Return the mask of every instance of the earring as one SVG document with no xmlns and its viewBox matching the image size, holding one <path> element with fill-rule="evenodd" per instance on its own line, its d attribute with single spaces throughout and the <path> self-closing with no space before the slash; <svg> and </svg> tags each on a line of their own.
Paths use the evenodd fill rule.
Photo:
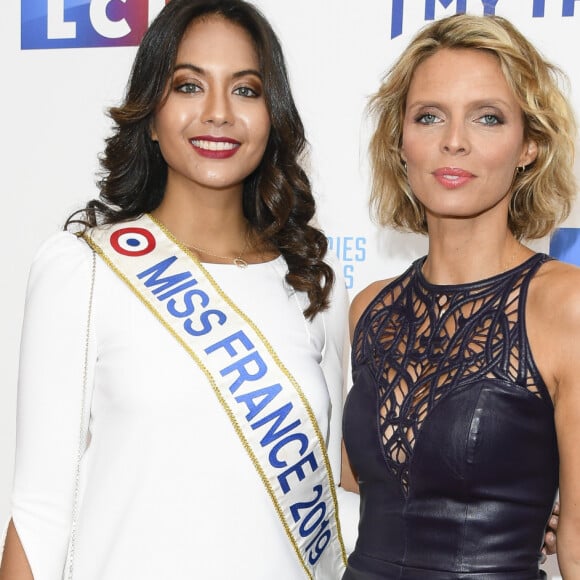
<svg viewBox="0 0 580 580">
<path fill-rule="evenodd" d="M 405 161 L 403 161 L 403 167 L 406 174 L 407 172 L 407 162 Z"/>
<path fill-rule="evenodd" d="M 526 167 L 523 165 L 521 166 L 517 166 L 516 168 L 516 172 L 517 174 L 521 174 L 525 171 Z"/>
</svg>

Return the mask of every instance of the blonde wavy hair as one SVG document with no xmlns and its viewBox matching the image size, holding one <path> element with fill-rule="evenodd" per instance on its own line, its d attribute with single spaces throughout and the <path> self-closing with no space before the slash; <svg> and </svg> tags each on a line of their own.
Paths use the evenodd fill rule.
<svg viewBox="0 0 580 580">
<path fill-rule="evenodd" d="M 576 182 L 573 170 L 575 151 L 576 125 L 573 111 L 561 88 L 569 80 L 559 68 L 545 60 L 524 36 L 507 20 L 498 16 L 480 16 L 458 14 L 432 23 L 420 30 L 384 78 L 380 88 L 369 102 L 369 112 L 376 120 L 375 130 L 370 143 L 372 174 L 371 209 L 377 222 L 400 230 L 427 233 L 425 210 L 412 193 L 401 158 L 402 129 L 407 96 L 414 71 L 421 62 L 442 48 L 483 50 L 497 56 L 505 77 L 523 111 L 525 139 L 535 141 L 538 147 L 537 159 L 523 171 L 515 173 L 508 216 L 508 226 L 517 239 L 532 239 L 544 237 L 568 216 L 576 193 Z"/>
</svg>

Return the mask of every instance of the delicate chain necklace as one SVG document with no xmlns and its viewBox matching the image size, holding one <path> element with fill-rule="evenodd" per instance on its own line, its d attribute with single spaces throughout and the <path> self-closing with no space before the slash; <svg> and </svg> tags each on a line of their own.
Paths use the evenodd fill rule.
<svg viewBox="0 0 580 580">
<path fill-rule="evenodd" d="M 244 246 L 239 254 L 235 257 L 218 255 L 207 250 L 196 246 L 191 244 L 187 244 L 186 247 L 199 253 L 202 253 L 212 257 L 230 261 L 239 268 L 243 269 L 248 267 L 248 262 L 242 258 L 247 251 L 249 244 L 249 232 L 246 232 L 246 240 Z"/>
</svg>

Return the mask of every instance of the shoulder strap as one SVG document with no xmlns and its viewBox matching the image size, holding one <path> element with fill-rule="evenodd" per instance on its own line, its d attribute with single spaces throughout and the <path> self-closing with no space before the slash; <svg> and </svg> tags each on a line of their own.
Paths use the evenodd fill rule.
<svg viewBox="0 0 580 580">
<path fill-rule="evenodd" d="M 68 580 L 72 580 L 73 576 L 75 546 L 76 538 L 76 528 L 78 516 L 78 501 L 80 482 L 80 470 L 81 460 L 87 444 L 88 423 L 90 418 L 90 411 L 88 404 L 90 398 L 88 395 L 88 363 L 92 313 L 96 267 L 96 254 L 94 250 L 91 253 L 91 277 L 89 289 L 85 336 L 83 370 L 81 381 L 82 389 L 79 429 L 79 442 L 76 461 L 74 489 L 71 532 L 70 537 L 65 569 L 62 577 Z"/>
</svg>

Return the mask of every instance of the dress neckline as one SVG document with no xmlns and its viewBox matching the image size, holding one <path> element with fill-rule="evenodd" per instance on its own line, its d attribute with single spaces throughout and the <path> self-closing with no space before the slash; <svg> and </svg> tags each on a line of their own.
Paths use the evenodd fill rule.
<svg viewBox="0 0 580 580">
<path fill-rule="evenodd" d="M 412 267 L 418 280 L 423 287 L 440 292 L 445 291 L 449 292 L 465 290 L 467 288 L 475 288 L 488 286 L 513 276 L 514 274 L 524 270 L 533 265 L 537 262 L 548 257 L 542 253 L 535 253 L 519 264 L 495 275 L 474 281 L 456 284 L 435 284 L 428 281 L 423 272 L 423 266 L 428 256 L 423 256 L 414 262 Z"/>
<path fill-rule="evenodd" d="M 203 267 L 207 269 L 213 269 L 213 267 L 224 268 L 231 268 L 239 270 L 246 271 L 249 269 L 264 266 L 276 265 L 280 263 L 285 263 L 282 253 L 274 258 L 263 262 L 248 263 L 247 267 L 242 269 L 231 263 L 200 262 Z"/>
</svg>

